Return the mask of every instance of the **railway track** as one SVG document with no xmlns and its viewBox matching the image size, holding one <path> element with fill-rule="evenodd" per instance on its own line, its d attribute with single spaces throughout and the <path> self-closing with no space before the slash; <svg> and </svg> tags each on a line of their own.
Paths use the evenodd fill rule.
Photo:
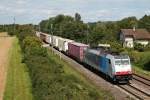
<svg viewBox="0 0 150 100">
<path fill-rule="evenodd" d="M 118 87 L 119 87 L 127 92 L 132 95 L 136 98 L 140 100 L 150 100 L 150 98 L 149 94 L 148 94 L 141 90 L 136 87 L 129 84 L 130 85 L 118 85 Z"/>
<path fill-rule="evenodd" d="M 137 86 L 136 87 L 133 83 L 137 84 L 136 83 L 136 81 L 140 82 L 141 84 L 146 85 L 150 88 L 150 83 L 149 85 L 150 81 L 150 80 L 135 74 L 133 74 L 133 80 L 137 80 L 132 83 L 125 85 L 118 85 L 116 86 L 127 92 L 130 96 L 136 98 L 134 99 L 145 100 L 150 100 L 150 93 L 148 93 L 141 89 Z M 91 79 L 95 79 L 93 81 L 97 80 L 99 82 L 97 78 L 94 78 L 98 76 L 93 77 L 93 75 L 90 75 L 91 76 L 87 76 Z M 53 50 L 58 53 L 59 56 L 59 51 L 58 51 L 54 49 Z M 67 58 L 68 60 L 68 57 L 62 57 L 66 59 Z M 89 75 L 89 74 L 86 73 L 86 75 Z M 80 66 L 78 65 L 77 65 L 75 66 Z M 71 62 L 70 60 L 69 62 Z"/>
<path fill-rule="evenodd" d="M 133 74 L 133 79 L 142 83 L 150 87 L 150 79 L 143 77 L 137 74 Z"/>
<path fill-rule="evenodd" d="M 148 79 L 137 74 L 133 74 L 133 79 L 129 84 L 125 85 L 118 85 L 118 87 L 119 87 L 135 97 L 140 100 L 150 100 L 150 79 Z"/>
</svg>

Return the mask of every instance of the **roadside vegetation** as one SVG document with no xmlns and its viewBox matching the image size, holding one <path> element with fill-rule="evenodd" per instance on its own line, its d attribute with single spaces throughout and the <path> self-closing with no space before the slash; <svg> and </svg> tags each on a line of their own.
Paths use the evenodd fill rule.
<svg viewBox="0 0 150 100">
<path fill-rule="evenodd" d="M 10 57 L 9 55 L 9 63 L 7 75 L 6 88 L 5 86 L 4 100 L 32 100 L 32 93 L 31 86 L 31 82 L 28 71 L 27 70 L 27 66 L 24 64 L 20 62 L 22 62 L 22 58 L 21 51 L 18 41 L 17 37 L 16 39 L 15 37 L 14 42 L 12 48 L 9 53 Z"/>
<path fill-rule="evenodd" d="M 59 59 L 61 58 L 57 56 L 51 51 L 49 51 L 48 54 L 49 59 L 51 59 L 57 63 L 57 64 L 62 65 L 63 65 L 63 69 L 66 74 L 66 75 L 74 77 L 74 79 L 79 80 L 79 83 L 76 83 L 75 81 L 75 83 L 80 90 L 83 90 L 85 88 L 90 91 L 91 91 L 91 95 L 92 94 L 95 94 L 93 93 L 95 92 L 92 93 L 92 91 L 94 91 L 96 92 L 99 97 L 97 97 L 101 100 L 103 100 L 108 99 L 106 100 L 114 99 L 114 97 L 108 92 L 110 91 L 106 91 L 101 89 L 102 90 L 98 89 L 98 91 L 95 86 L 93 86 L 92 82 L 91 82 L 88 80 L 83 76 L 81 76 L 83 75 L 71 67 L 70 66 L 67 62 L 62 59 Z M 79 98 L 85 100 L 84 96 L 83 98 Z M 97 99 L 95 98 L 93 98 L 93 100 Z"/>
<path fill-rule="evenodd" d="M 48 55 L 47 49 L 42 47 L 41 41 L 36 37 L 35 37 L 33 29 L 29 26 L 28 25 L 26 26 L 20 26 L 18 30 L 17 31 L 17 36 L 19 39 L 19 43 L 21 47 L 21 51 L 23 55 L 22 58 L 22 62 L 27 67 L 26 71 L 28 72 L 31 79 L 32 87 L 31 91 L 33 95 L 33 100 L 94 100 L 99 100 L 107 98 L 108 99 L 113 99 L 112 95 L 107 95 L 108 92 L 103 91 L 99 91 L 84 79 L 80 77 L 83 77 L 77 74 L 73 69 L 69 69 L 69 66 L 65 64 L 67 63 L 61 62 L 58 63 L 59 59 L 50 54 Z M 11 90 L 6 90 L 9 91 L 13 91 Z M 8 96 L 6 95 L 6 97 L 10 97 Z"/>
<path fill-rule="evenodd" d="M 134 51 L 136 50 L 132 51 L 129 51 L 128 53 L 131 59 L 134 72 L 142 75 L 149 76 L 150 78 L 150 48 L 148 51 L 144 51 L 140 52 L 141 51 Z"/>
</svg>

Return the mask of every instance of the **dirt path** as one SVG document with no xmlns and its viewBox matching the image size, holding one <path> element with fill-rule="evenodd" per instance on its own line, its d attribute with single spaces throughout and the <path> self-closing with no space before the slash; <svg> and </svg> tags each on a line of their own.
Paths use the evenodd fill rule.
<svg viewBox="0 0 150 100">
<path fill-rule="evenodd" d="M 5 33 L 1 34 L 0 32 L 0 100 L 3 100 L 3 96 L 5 87 L 6 79 L 7 71 L 8 61 L 9 63 L 8 59 L 9 55 L 9 50 L 11 47 L 13 41 L 13 37 L 7 37 L 7 34 Z"/>
</svg>

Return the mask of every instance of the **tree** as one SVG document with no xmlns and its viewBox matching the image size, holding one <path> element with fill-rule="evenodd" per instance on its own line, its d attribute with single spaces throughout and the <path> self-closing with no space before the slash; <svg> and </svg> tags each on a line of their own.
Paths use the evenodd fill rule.
<svg viewBox="0 0 150 100">
<path fill-rule="evenodd" d="M 31 36 L 26 36 L 23 41 L 22 46 L 24 54 L 25 52 L 26 57 L 30 56 L 31 55 L 35 55 L 46 56 L 47 55 L 46 50 L 46 48 L 45 50 L 42 46 L 41 48 L 42 43 L 41 42 L 37 37 Z"/>
<path fill-rule="evenodd" d="M 17 28 L 16 33 L 16 34 L 18 37 L 20 41 L 21 44 L 22 42 L 25 38 L 25 37 L 31 35 L 29 36 L 34 36 L 35 34 L 34 27 L 31 27 L 33 26 L 28 24 L 26 25 L 21 25 Z"/>
<path fill-rule="evenodd" d="M 123 28 L 131 28 L 136 27 L 137 29 L 138 25 L 138 21 L 137 18 L 133 16 L 134 17 L 129 17 L 125 18 L 120 21 L 117 22 L 119 23 L 117 23 L 120 29 Z"/>
<path fill-rule="evenodd" d="M 144 45 L 143 45 L 139 43 L 134 43 L 134 49 L 138 51 L 143 52 L 144 50 Z"/>
<path fill-rule="evenodd" d="M 142 17 L 139 21 L 139 27 L 142 28 L 146 28 L 150 33 L 150 16 L 149 16 L 146 15 Z"/>
<path fill-rule="evenodd" d="M 75 21 L 80 22 L 81 21 L 81 17 L 79 13 L 75 13 Z"/>
<path fill-rule="evenodd" d="M 41 31 L 46 32 L 47 32 L 47 30 L 46 26 L 48 22 L 48 20 L 42 20 L 39 24 Z"/>
</svg>

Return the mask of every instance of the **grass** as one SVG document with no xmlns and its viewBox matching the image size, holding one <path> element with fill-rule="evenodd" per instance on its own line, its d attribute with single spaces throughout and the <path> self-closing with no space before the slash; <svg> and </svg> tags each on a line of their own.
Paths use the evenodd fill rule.
<svg viewBox="0 0 150 100">
<path fill-rule="evenodd" d="M 134 72 L 141 75 L 148 77 L 150 77 L 150 71 L 144 69 L 144 66 L 143 68 L 144 65 L 135 65 L 134 63 L 133 68 Z M 143 52 L 139 52 L 140 59 L 140 63 L 145 63 L 149 60 L 150 56 L 150 51 L 147 51 Z"/>
<path fill-rule="evenodd" d="M 150 77 L 150 71 L 145 70 L 142 68 L 133 64 L 132 67 L 134 71 L 134 73 L 136 73 L 140 75 L 147 76 L 145 77 Z"/>
<path fill-rule="evenodd" d="M 52 60 L 53 59 L 55 62 L 56 60 L 56 63 L 63 65 L 64 70 L 66 74 L 75 76 L 75 77 L 81 81 L 85 84 L 87 84 L 85 85 L 89 88 L 92 88 L 92 90 L 97 92 L 99 94 L 100 98 L 100 100 L 106 99 L 109 100 L 111 100 L 115 98 L 108 92 L 110 91 L 106 91 L 101 89 L 102 90 L 95 88 L 97 87 L 93 85 L 91 81 L 90 83 L 90 80 L 86 79 L 85 76 L 84 76 L 79 72 L 72 68 L 71 65 L 69 65 L 66 61 L 65 62 L 62 58 L 61 61 L 59 57 L 55 55 L 50 52 L 48 52 L 48 53 Z"/>
<path fill-rule="evenodd" d="M 140 52 L 136 51 L 132 51 L 132 54 L 130 51 L 129 55 L 130 53 L 130 58 L 134 58 L 134 62 L 133 60 L 132 65 L 133 72 L 137 73 L 135 74 L 144 75 L 142 76 L 150 77 L 150 71 L 148 69 L 148 65 L 144 65 L 150 60 L 150 51 Z"/>
<path fill-rule="evenodd" d="M 7 80 L 5 90 L 4 96 L 4 100 L 32 100 L 33 96 L 32 98 L 31 85 L 31 81 L 29 77 L 29 75 L 27 71 L 27 69 L 25 65 L 26 64 L 21 63 L 21 51 L 20 47 L 18 43 L 18 39 L 16 37 L 13 44 L 13 45 L 9 53 L 10 57 L 9 58 L 9 64 L 7 76 Z"/>
</svg>

